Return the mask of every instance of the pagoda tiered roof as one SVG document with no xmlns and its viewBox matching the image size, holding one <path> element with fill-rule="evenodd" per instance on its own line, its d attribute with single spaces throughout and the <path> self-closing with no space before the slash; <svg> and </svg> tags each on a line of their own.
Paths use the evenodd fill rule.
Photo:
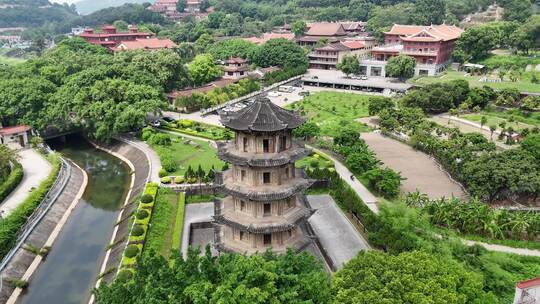
<svg viewBox="0 0 540 304">
<path fill-rule="evenodd" d="M 238 151 L 234 146 L 235 146 L 233 141 L 226 142 L 222 141 L 217 143 L 219 158 L 226 162 L 238 165 L 256 167 L 272 167 L 279 166 L 295 162 L 310 154 L 311 150 L 304 147 L 304 144 L 294 143 L 293 147 L 278 153 L 264 153 L 258 154 Z"/>
<path fill-rule="evenodd" d="M 252 186 L 233 182 L 231 177 L 227 176 L 230 174 L 230 170 L 222 172 L 216 172 L 215 180 L 218 190 L 226 195 L 231 195 L 240 198 L 253 201 L 274 201 L 288 198 L 298 194 L 308 189 L 314 182 L 314 180 L 303 178 L 302 171 L 298 170 L 296 171 L 300 171 L 297 176 L 299 177 L 288 180 L 285 184 L 277 185 L 266 185 Z"/>
<path fill-rule="evenodd" d="M 288 129 L 293 129 L 299 126 L 305 122 L 303 118 L 292 111 L 284 109 L 274 104 L 265 96 L 259 95 L 252 104 L 241 110 L 235 113 L 229 114 L 223 114 L 221 117 L 221 121 L 224 126 L 231 129 L 239 131 L 272 132 Z"/>
<path fill-rule="evenodd" d="M 290 230 L 311 216 L 316 211 L 308 205 L 304 205 L 303 200 L 299 199 L 300 204 L 290 210 L 286 213 L 280 216 L 271 216 L 259 218 L 247 217 L 243 214 L 236 211 L 232 207 L 232 202 L 228 201 L 224 202 L 226 207 L 224 209 L 216 208 L 220 212 L 213 216 L 216 223 L 222 224 L 252 233 L 270 233 Z M 218 205 L 218 206 L 222 204 L 221 200 L 216 200 L 214 203 Z M 226 198 L 223 200 L 230 200 L 230 198 Z"/>
</svg>

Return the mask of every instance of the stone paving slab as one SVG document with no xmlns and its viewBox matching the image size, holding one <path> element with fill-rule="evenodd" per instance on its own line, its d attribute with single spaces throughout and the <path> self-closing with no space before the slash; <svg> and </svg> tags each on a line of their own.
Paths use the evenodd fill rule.
<svg viewBox="0 0 540 304">
<path fill-rule="evenodd" d="M 181 251 L 183 256 L 186 257 L 189 244 L 190 229 L 192 223 L 211 222 L 214 214 L 214 204 L 210 202 L 208 203 L 202 203 L 186 204 L 185 209 L 183 233 L 181 243 Z"/>
<path fill-rule="evenodd" d="M 323 249 L 330 258 L 335 266 L 339 269 L 348 261 L 358 254 L 359 251 L 370 249 L 368 242 L 364 239 L 349 221 L 336 204 L 331 195 L 309 195 L 307 199 L 312 208 L 318 210 L 310 217 L 309 222 L 323 247 Z"/>
</svg>

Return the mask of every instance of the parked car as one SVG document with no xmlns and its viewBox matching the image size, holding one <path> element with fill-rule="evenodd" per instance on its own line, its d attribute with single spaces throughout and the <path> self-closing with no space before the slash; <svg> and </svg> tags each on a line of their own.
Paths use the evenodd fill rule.
<svg viewBox="0 0 540 304">
<path fill-rule="evenodd" d="M 158 120 L 156 120 L 152 122 L 152 126 L 155 127 L 160 127 L 161 125 L 160 121 Z"/>
<path fill-rule="evenodd" d="M 175 121 L 175 119 L 171 117 L 165 116 L 161 119 L 168 123 L 176 122 Z"/>
<path fill-rule="evenodd" d="M 368 77 L 364 75 L 364 76 L 361 77 L 361 80 L 368 80 Z"/>
<path fill-rule="evenodd" d="M 272 91 L 268 93 L 268 96 L 271 97 L 277 97 L 281 96 L 281 93 L 276 91 Z"/>
</svg>

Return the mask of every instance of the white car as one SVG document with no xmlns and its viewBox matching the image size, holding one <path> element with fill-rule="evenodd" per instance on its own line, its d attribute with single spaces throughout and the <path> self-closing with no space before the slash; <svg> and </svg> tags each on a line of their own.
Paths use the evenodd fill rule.
<svg viewBox="0 0 540 304">
<path fill-rule="evenodd" d="M 361 80 L 368 80 L 368 77 L 367 76 L 363 76 L 362 75 Z"/>
<path fill-rule="evenodd" d="M 277 97 L 281 96 L 281 93 L 276 91 L 272 91 L 268 93 L 268 96 L 271 97 Z"/>
</svg>

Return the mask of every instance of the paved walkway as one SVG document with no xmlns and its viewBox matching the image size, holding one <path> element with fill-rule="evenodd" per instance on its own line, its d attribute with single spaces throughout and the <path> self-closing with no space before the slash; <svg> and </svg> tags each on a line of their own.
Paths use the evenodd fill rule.
<svg viewBox="0 0 540 304">
<path fill-rule="evenodd" d="M 467 246 L 479 245 L 483 246 L 485 248 L 490 251 L 493 251 L 509 253 L 526 256 L 533 256 L 540 257 L 540 250 L 529 249 L 523 248 L 517 248 L 500 245 L 494 244 L 490 244 L 476 241 L 466 240 L 462 240 L 464 244 L 469 245 Z"/>
<path fill-rule="evenodd" d="M 378 200 L 366 187 L 355 178 L 354 180 L 351 180 L 352 172 L 347 168 L 338 160 L 331 156 L 317 149 L 307 145 L 306 146 L 312 149 L 318 153 L 323 154 L 327 157 L 334 162 L 335 167 L 336 171 L 340 176 L 358 195 L 367 206 L 372 211 L 377 215 L 379 211 L 377 204 Z"/>
<path fill-rule="evenodd" d="M 196 203 L 192 204 L 186 204 L 185 208 L 184 223 L 181 247 L 182 256 L 187 257 L 187 251 L 189 246 L 190 228 L 192 223 L 210 222 L 213 220 L 212 217 L 214 214 L 214 203 Z"/>
<path fill-rule="evenodd" d="M 124 142 L 132 145 L 141 150 L 145 154 L 147 158 L 150 162 L 150 176 L 149 181 L 159 183 L 160 181 L 159 175 L 159 171 L 161 167 L 160 159 L 157 153 L 146 143 L 132 137 L 119 137 L 118 139 Z"/>
<path fill-rule="evenodd" d="M 312 195 L 308 196 L 308 201 L 312 208 L 317 210 L 308 220 L 322 245 L 324 250 L 338 269 L 351 259 L 356 256 L 359 251 L 370 249 L 367 241 L 362 237 L 335 203 L 331 196 L 326 195 Z"/>
<path fill-rule="evenodd" d="M 404 193 L 413 192 L 417 190 L 428 195 L 430 198 L 435 199 L 443 197 L 452 197 L 467 198 L 467 194 L 462 189 L 460 185 L 452 180 L 446 172 L 440 168 L 440 165 L 426 154 L 415 150 L 411 147 L 403 143 L 375 132 L 362 133 L 361 137 L 366 141 L 370 148 L 385 165 L 399 172 L 406 179 L 402 181 L 401 191 Z"/>
<path fill-rule="evenodd" d="M 50 163 L 40 154 L 36 151 L 32 149 L 27 149 L 19 151 L 20 160 L 19 160 L 23 168 L 24 174 L 23 178 L 20 183 L 2 203 L 0 206 L 0 213 L 4 216 L 8 215 L 9 213 L 25 200 L 32 188 L 37 188 L 48 176 L 52 168 Z"/>
</svg>

